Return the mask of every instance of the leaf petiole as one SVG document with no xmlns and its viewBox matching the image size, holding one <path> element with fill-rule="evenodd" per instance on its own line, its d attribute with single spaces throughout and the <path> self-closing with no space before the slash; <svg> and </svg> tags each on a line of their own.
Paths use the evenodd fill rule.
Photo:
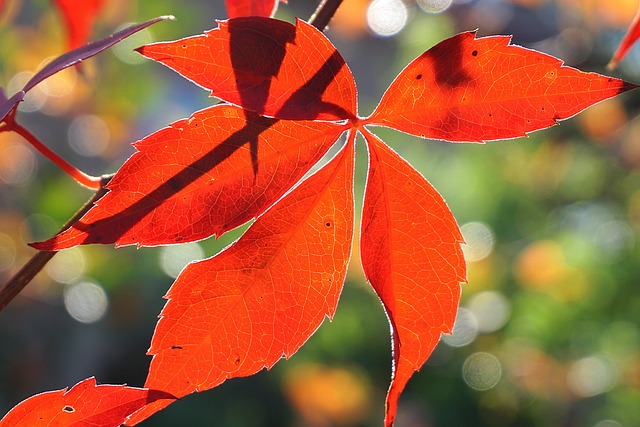
<svg viewBox="0 0 640 427">
<path fill-rule="evenodd" d="M 42 143 L 39 139 L 26 129 L 15 121 L 13 121 L 3 130 L 6 131 L 12 130 L 21 136 L 46 157 L 56 164 L 60 168 L 80 184 L 90 189 L 97 190 L 101 188 L 101 177 L 95 177 L 87 174 L 81 171 L 69 163 L 48 147 Z"/>
</svg>

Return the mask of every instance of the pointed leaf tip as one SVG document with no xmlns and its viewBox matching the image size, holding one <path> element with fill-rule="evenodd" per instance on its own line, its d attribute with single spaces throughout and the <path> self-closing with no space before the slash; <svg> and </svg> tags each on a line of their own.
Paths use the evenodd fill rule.
<svg viewBox="0 0 640 427">
<path fill-rule="evenodd" d="M 367 123 L 391 127 L 416 136 L 455 142 L 481 142 L 526 136 L 530 132 L 552 126 L 558 121 L 569 118 L 596 103 L 638 87 L 622 80 L 593 73 L 588 73 L 563 65 L 562 61 L 549 55 L 510 44 L 510 36 L 496 36 L 476 38 L 474 31 L 459 34 L 441 42 L 417 58 L 402 71 L 390 86 Z"/>
<path fill-rule="evenodd" d="M 341 293 L 351 252 L 354 222 L 353 178 L 354 147 L 351 142 L 326 165 L 308 178 L 255 221 L 242 237 L 224 251 L 209 259 L 188 264 L 166 295 L 168 300 L 160 315 L 149 352 L 153 357 L 146 386 L 166 390 L 179 397 L 214 387 L 227 379 L 251 375 L 265 368 L 271 368 L 283 355 L 290 358 L 317 329 L 326 317 L 333 317 Z M 132 422 L 138 422 L 157 410 L 155 404 L 132 417 Z"/>
<path fill-rule="evenodd" d="M 62 70 L 98 54 L 128 37 L 154 24 L 170 18 L 167 15 L 149 20 L 143 23 L 133 25 L 100 40 L 85 44 L 63 54 L 47 64 L 44 68 L 34 75 L 27 83 L 23 89 L 26 93 L 42 81 Z"/>
<path fill-rule="evenodd" d="M 301 20 L 297 20 L 295 25 L 279 20 L 260 17 L 241 17 L 218 22 L 218 27 L 203 34 L 169 42 L 154 43 L 138 49 L 139 53 L 165 65 L 204 88 L 210 90 L 213 96 L 265 116 L 283 119 L 306 120 L 342 120 L 354 118 L 356 114 L 356 94 L 355 83 L 348 67 L 336 49 L 326 37 L 314 27 Z"/>
<path fill-rule="evenodd" d="M 250 114 L 240 108 L 226 104 L 219 104 L 195 113 L 188 119 L 180 120 L 135 143 L 137 152 L 127 160 L 108 184 L 109 191 L 76 223 L 50 240 L 31 245 L 40 250 L 57 250 L 90 243 L 114 243 L 118 246 L 130 245 L 151 246 L 197 241 L 214 235 L 219 236 L 261 214 L 295 184 L 330 148 L 343 132 L 343 127 L 331 122 L 297 121 L 281 121 Z"/>
<path fill-rule="evenodd" d="M 364 133 L 370 155 L 370 164 L 366 187 L 361 226 L 361 258 L 366 277 L 384 305 L 392 330 L 393 356 L 393 369 L 391 385 L 387 394 L 386 425 L 390 426 L 394 420 L 399 396 L 412 375 L 423 365 L 437 344 L 443 332 L 449 332 L 453 326 L 459 302 L 462 283 L 466 282 L 466 267 L 461 247 L 462 235 L 453 216 L 441 195 L 414 169 L 383 142 L 366 130 Z"/>
<path fill-rule="evenodd" d="M 631 48 L 640 37 L 640 7 L 618 47 L 614 53 L 611 60 L 607 66 L 608 71 L 614 70 L 622 59 L 623 59 Z"/>
<path fill-rule="evenodd" d="M 0 420 L 0 427 L 29 427 L 46 425 L 51 426 L 77 426 L 116 427 L 122 424 L 128 415 L 159 399 L 173 398 L 169 393 L 141 388 L 137 388 L 120 385 L 97 385 L 94 377 L 90 377 L 76 384 L 70 389 L 65 388 L 60 390 L 45 392 L 33 396 L 19 403 Z"/>
</svg>

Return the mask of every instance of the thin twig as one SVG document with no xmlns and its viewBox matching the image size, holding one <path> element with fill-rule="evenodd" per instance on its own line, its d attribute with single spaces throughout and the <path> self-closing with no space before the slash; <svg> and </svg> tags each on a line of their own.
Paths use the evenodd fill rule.
<svg viewBox="0 0 640 427">
<path fill-rule="evenodd" d="M 47 263 L 57 252 L 55 251 L 38 251 L 0 290 L 0 311 L 23 290 L 26 286 L 44 267 Z M 59 230 L 63 231 L 80 219 L 93 205 L 93 204 L 107 192 L 106 186 L 113 175 L 106 175 L 101 178 L 101 185 L 99 189 L 89 201 Z"/>
<path fill-rule="evenodd" d="M 318 7 L 308 22 L 319 30 L 323 31 L 327 26 L 337 10 L 341 4 L 343 0 L 323 0 Z"/>
<path fill-rule="evenodd" d="M 99 190 L 101 185 L 101 178 L 91 176 L 81 171 L 69 163 L 48 147 L 41 142 L 41 141 L 25 128 L 13 120 L 5 131 L 12 130 L 27 140 L 30 144 L 64 171 L 80 184 L 88 188 L 95 190 Z"/>
</svg>

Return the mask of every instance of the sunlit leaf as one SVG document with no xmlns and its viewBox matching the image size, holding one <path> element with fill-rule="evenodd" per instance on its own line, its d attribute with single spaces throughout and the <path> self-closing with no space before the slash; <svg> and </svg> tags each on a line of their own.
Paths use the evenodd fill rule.
<svg viewBox="0 0 640 427">
<path fill-rule="evenodd" d="M 0 427 L 46 427 L 58 426 L 71 427 L 117 427 L 121 425 L 129 414 L 148 404 L 152 403 L 157 399 L 169 397 L 167 393 L 140 388 L 135 388 L 118 385 L 97 385 L 95 379 L 91 377 L 80 382 L 71 388 L 41 393 L 33 396 L 16 405 L 0 422 Z"/>
<path fill-rule="evenodd" d="M 137 152 L 120 169 L 108 185 L 109 192 L 82 218 L 66 231 L 45 242 L 31 245 L 41 250 L 57 250 L 81 244 L 98 243 L 114 243 L 118 246 L 136 244 L 140 246 L 151 246 L 200 240 L 215 235 L 219 235 L 244 223 L 260 214 L 288 190 L 327 152 L 343 131 L 342 127 L 329 122 L 297 121 L 285 121 L 257 116 L 230 105 L 218 105 L 195 113 L 190 118 L 178 121 L 136 143 Z"/>
<path fill-rule="evenodd" d="M 355 82 L 343 59 L 328 39 L 314 27 L 299 19 L 295 26 L 283 21 L 265 18 L 250 17 L 219 21 L 219 27 L 204 34 L 175 41 L 150 44 L 137 49 L 140 53 L 169 67 L 204 88 L 211 90 L 211 95 L 266 116 L 288 119 L 342 120 L 354 117 L 356 112 L 356 97 Z"/>
<path fill-rule="evenodd" d="M 284 356 L 288 358 L 314 333 L 326 316 L 333 318 L 343 284 L 350 256 L 354 217 L 353 182 L 354 148 L 351 142 L 327 165 L 307 179 L 256 221 L 238 241 L 214 257 L 192 263 L 185 268 L 167 294 L 168 301 L 161 313 L 149 352 L 153 357 L 146 386 L 164 390 L 178 397 L 212 388 L 229 378 L 248 376 L 273 365 Z M 130 425 L 143 419 L 171 401 L 165 401 L 147 408 L 134 416 Z"/>
<path fill-rule="evenodd" d="M 225 0 L 225 4 L 227 9 L 229 18 L 245 17 L 249 16 L 272 17 L 276 12 L 279 1 L 277 0 Z"/>
<path fill-rule="evenodd" d="M 388 89 L 368 122 L 386 126 L 421 137 L 457 142 L 479 142 L 526 136 L 527 133 L 554 125 L 557 121 L 571 117 L 593 104 L 638 86 L 621 80 L 593 73 L 586 73 L 562 64 L 561 60 L 536 51 L 509 44 L 510 36 L 490 36 L 476 39 L 474 31 L 459 34 L 441 42 L 417 58 L 402 71 Z"/>
<path fill-rule="evenodd" d="M 395 418 L 398 398 L 412 374 L 422 366 L 437 344 L 442 333 L 452 331 L 460 296 L 460 283 L 466 281 L 466 268 L 461 248 L 462 236 L 454 218 L 440 194 L 414 169 L 379 139 L 367 132 L 366 136 L 370 158 L 370 164 L 362 217 L 360 251 L 365 275 L 380 298 L 391 324 L 394 366 L 391 385 L 387 397 L 385 425 L 390 426 Z"/>
</svg>

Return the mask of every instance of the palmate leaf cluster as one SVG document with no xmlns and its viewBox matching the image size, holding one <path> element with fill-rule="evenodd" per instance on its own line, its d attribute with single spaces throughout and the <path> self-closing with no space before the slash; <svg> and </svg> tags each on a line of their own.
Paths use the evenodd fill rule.
<svg viewBox="0 0 640 427">
<path fill-rule="evenodd" d="M 554 301 L 566 301 L 577 297 L 574 295 L 580 295 L 580 278 L 585 279 L 580 275 L 575 273 L 577 268 L 560 269 L 567 275 L 557 277 L 567 278 L 571 279 L 572 286 L 575 288 L 573 294 L 567 290 L 564 294 L 544 287 L 545 280 L 552 280 L 544 277 L 542 279 L 535 277 L 532 278 L 526 275 L 528 271 L 526 268 L 528 257 L 542 256 L 541 260 L 548 260 L 545 262 L 555 262 L 561 267 L 565 265 L 572 267 L 579 265 L 583 268 L 589 267 L 588 256 L 593 256 L 598 252 L 594 249 L 592 255 L 582 253 L 582 258 L 574 259 L 566 254 L 573 253 L 573 250 L 585 233 L 580 224 L 579 215 L 586 212 L 599 218 L 609 219 L 614 221 L 619 220 L 620 210 L 608 204 L 602 205 L 598 203 L 594 205 L 575 205 L 572 203 L 580 199 L 580 194 L 587 195 L 589 190 L 571 185 L 571 176 L 570 172 L 577 168 L 578 160 L 583 160 L 597 168 L 603 168 L 608 165 L 601 160 L 594 160 L 600 158 L 596 150 L 588 149 L 583 149 L 567 154 L 567 151 L 559 150 L 552 142 L 548 142 L 542 137 L 534 137 L 534 141 L 525 142 L 526 146 L 507 150 L 505 144 L 501 144 L 501 147 L 490 146 L 479 149 L 471 149 L 473 154 L 461 153 L 454 154 L 447 148 L 440 146 L 433 148 L 418 148 L 416 142 L 409 143 L 404 147 L 397 136 L 393 136 L 398 139 L 398 143 L 393 139 L 390 140 L 398 150 L 407 152 L 416 151 L 424 157 L 425 151 L 429 152 L 431 159 L 426 161 L 431 163 L 430 166 L 434 173 L 433 178 L 426 168 L 422 170 L 425 175 L 427 175 L 446 196 L 462 225 L 472 220 L 484 220 L 484 223 L 490 225 L 495 232 L 508 238 L 512 238 L 523 231 L 509 226 L 501 229 L 498 225 L 507 223 L 506 218 L 508 218 L 510 212 L 514 211 L 518 213 L 527 211 L 531 214 L 542 216 L 551 208 L 552 204 L 544 199 L 544 190 L 541 196 L 537 194 L 538 200 L 542 199 L 542 202 L 532 206 L 518 201 L 517 197 L 512 194 L 513 188 L 525 188 L 527 193 L 535 194 L 541 189 L 535 189 L 535 179 L 526 176 L 525 172 L 529 172 L 530 175 L 536 176 L 532 173 L 541 169 L 547 171 L 552 169 L 544 169 L 545 159 L 554 158 L 553 153 L 565 156 L 558 158 L 565 163 L 560 163 L 566 167 L 564 174 L 555 171 L 556 176 L 548 176 L 554 174 L 548 174 L 542 181 L 541 185 L 545 188 L 553 188 L 554 185 L 558 187 L 567 208 L 558 210 L 558 218 L 547 218 L 547 223 L 552 230 L 556 227 L 569 227 L 564 239 L 558 239 L 556 242 L 551 235 L 552 245 L 535 245 L 533 241 L 543 239 L 531 239 L 533 243 L 529 246 L 525 245 L 517 253 L 521 255 L 515 259 L 508 259 L 509 263 L 515 265 L 513 275 L 510 273 L 505 274 L 505 270 L 495 266 L 493 257 L 502 252 L 496 251 L 492 257 L 487 262 L 491 261 L 489 268 L 490 276 L 481 277 L 475 282 L 480 284 L 479 293 L 483 286 L 498 286 L 490 284 L 491 278 L 502 280 L 505 285 L 509 283 L 517 283 L 522 285 L 517 293 L 526 301 L 521 302 L 522 306 L 516 304 L 521 301 L 517 297 L 514 301 L 512 321 L 506 329 L 496 335 L 501 336 L 507 336 L 507 331 L 512 334 L 524 334 L 523 330 L 531 334 L 535 337 L 543 342 L 547 342 L 546 339 L 551 338 L 550 345 L 555 341 L 552 340 L 561 340 L 558 335 L 563 336 L 558 331 L 548 336 L 544 335 L 555 329 L 549 329 L 555 325 L 548 319 L 549 326 L 539 325 L 541 330 L 527 330 L 527 328 L 531 329 L 526 320 L 527 319 L 518 321 L 518 310 L 527 313 L 527 307 L 537 310 L 548 310 L 550 314 L 554 312 L 555 316 L 546 316 L 554 320 L 555 324 L 566 322 L 579 322 L 581 317 L 579 308 L 564 311 L 560 310 L 556 313 L 551 309 L 554 307 L 564 307 L 564 304 L 559 305 L 554 303 Z M 504 176 L 511 177 L 512 183 L 506 182 L 497 179 L 493 176 L 496 168 L 491 168 L 485 165 L 477 166 L 472 166 L 476 164 L 472 159 L 482 159 L 489 163 L 489 155 L 480 150 L 483 149 L 490 150 L 491 155 L 503 160 L 507 154 L 501 154 L 501 150 L 506 150 L 511 156 L 515 152 L 515 156 L 533 155 L 534 159 L 538 159 L 539 163 L 527 162 L 529 166 L 524 170 L 515 170 L 507 166 L 502 169 L 499 168 Z M 475 192 L 471 192 L 465 188 L 470 182 L 476 182 L 470 186 L 480 187 L 485 186 L 490 186 L 495 192 L 495 196 L 493 199 L 489 198 L 487 203 L 477 203 L 479 211 L 484 217 L 472 215 L 471 213 L 466 213 L 467 209 L 460 208 L 462 217 L 458 216 L 455 206 L 465 206 L 464 199 L 471 200 L 475 197 L 479 197 Z M 448 167 L 444 167 L 437 164 L 436 160 L 442 160 L 447 159 L 458 174 L 456 178 L 451 178 L 448 183 L 446 179 L 439 177 L 436 171 L 440 170 L 445 177 Z M 633 334 L 633 329 L 625 328 L 625 324 L 611 324 L 606 330 L 612 333 L 612 335 L 629 334 Z M 525 360 L 535 360 L 536 354 L 533 350 L 539 350 L 538 346 L 534 345 L 530 347 L 521 346 L 525 350 L 531 350 L 526 355 Z M 455 191 L 446 194 L 445 188 L 454 186 L 456 182 L 462 182 L 458 188 L 463 187 L 463 189 L 458 196 Z M 495 349 L 492 353 L 499 354 L 503 369 L 514 369 L 507 366 L 508 358 L 503 358 Z M 548 359 L 543 358 L 541 363 L 548 363 L 561 356 L 551 353 L 552 358 Z M 573 345 L 584 345 L 584 338 L 577 336 Z M 474 271 L 473 268 L 485 268 L 484 262 L 478 261 L 479 264 L 472 264 L 472 275 Z M 502 203 L 508 204 L 511 209 L 500 209 Z M 526 389 L 527 384 L 524 382 L 520 384 L 516 383 L 517 386 Z M 628 248 L 627 250 L 623 244 L 622 255 L 627 256 Z M 518 416 L 527 416 L 526 411 L 521 410 Z M 533 145 L 537 150 L 531 149 L 530 144 L 541 144 L 539 149 L 537 145 Z M 604 283 L 608 283 L 603 280 L 597 280 L 593 279 L 593 282 Z M 602 342 L 603 348 L 609 348 L 607 342 Z M 578 247 L 588 249 L 590 245 L 586 244 Z M 469 300 L 473 297 L 475 292 L 471 291 L 469 295 Z M 320 330 L 321 337 L 327 337 L 329 333 L 323 335 L 323 331 Z M 596 286 L 595 291 L 600 292 L 607 292 L 600 289 Z M 201 245 L 210 245 L 216 243 L 206 242 Z M 429 388 L 428 381 L 425 381 L 425 389 Z M 514 256 L 509 252 L 504 252 L 507 254 L 502 256 Z M 131 382 L 127 379 L 123 379 L 118 382 Z M 449 363 L 454 364 L 456 362 L 454 357 Z M 347 293 L 344 297 L 347 302 L 349 297 Z M 415 166 L 420 167 L 420 159 Z M 589 178 L 597 181 L 597 176 Z M 358 296 L 360 291 L 353 290 Z M 484 350 L 491 348 L 489 344 Z M 100 382 L 107 382 L 100 378 L 99 378 Z M 479 407 L 487 407 L 485 403 Z M 602 187 L 602 177 L 599 185 Z M 523 229 L 527 231 L 527 226 L 525 225 Z M 483 350 L 477 347 L 473 350 Z M 445 181 L 440 185 L 439 180 Z M 305 360 L 303 354 L 301 362 Z M 609 301 L 613 304 L 615 299 Z M 458 151 L 462 147 L 456 147 Z M 336 316 L 336 322 L 340 319 Z M 547 350 L 543 348 L 543 354 Z M 461 360 L 456 363 L 462 364 Z M 149 250 L 142 250 L 143 253 Z M 498 265 L 501 259 L 498 258 Z M 384 140 L 389 140 L 386 136 Z M 500 276 L 495 274 L 500 272 Z M 494 389 L 497 394 L 498 389 Z M 544 389 L 542 392 L 537 392 L 544 394 Z M 576 171 L 579 175 L 580 170 Z M 516 307 L 521 307 L 517 310 L 516 311 Z M 512 323 L 516 326 L 511 327 Z M 364 292 L 364 298 L 367 298 Z M 341 350 L 347 352 L 350 350 Z M 569 362 L 566 367 L 569 368 Z M 331 328 L 331 325 L 326 328 Z M 312 341 L 310 344 L 314 345 Z"/>
</svg>

